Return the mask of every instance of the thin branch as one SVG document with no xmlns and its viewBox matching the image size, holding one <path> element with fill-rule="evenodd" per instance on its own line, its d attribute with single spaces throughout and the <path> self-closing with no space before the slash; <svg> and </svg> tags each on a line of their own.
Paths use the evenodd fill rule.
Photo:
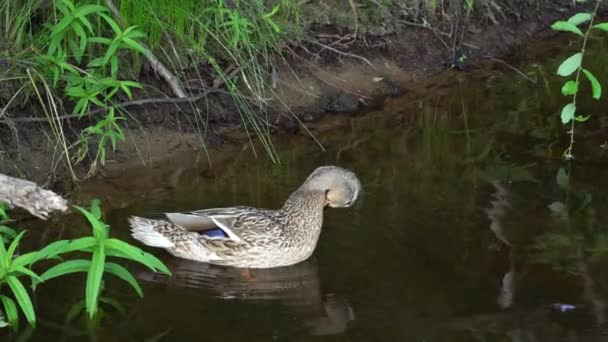
<svg viewBox="0 0 608 342">
<path fill-rule="evenodd" d="M 534 84 L 537 84 L 537 80 L 532 78 L 528 76 L 522 71 L 515 67 L 500 59 L 493 57 L 490 56 L 486 58 L 488 58 L 493 61 L 498 62 L 504 65 L 517 73 L 525 79 L 530 82 Z"/>
<path fill-rule="evenodd" d="M 144 55 L 152 67 L 156 72 L 159 76 L 163 78 L 171 88 L 174 95 L 180 98 L 186 98 L 187 96 L 185 92 L 182 88 L 177 77 L 170 71 L 165 66 L 154 54 L 150 48 L 143 42 L 138 42 L 146 49 L 146 53 Z M 104 0 L 105 4 L 109 8 L 113 15 L 119 23 L 123 23 L 122 19 L 118 10 L 112 0 Z"/>
<path fill-rule="evenodd" d="M 376 67 L 366 58 L 362 56 L 347 52 L 342 51 L 320 42 L 312 39 L 306 39 L 304 40 L 310 43 L 324 48 L 340 55 L 346 56 L 358 59 L 363 61 L 367 64 L 374 69 L 376 69 Z"/>
</svg>

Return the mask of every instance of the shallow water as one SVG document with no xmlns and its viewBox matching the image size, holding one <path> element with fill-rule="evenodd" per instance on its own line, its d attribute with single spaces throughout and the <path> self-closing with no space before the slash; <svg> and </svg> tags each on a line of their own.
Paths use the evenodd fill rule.
<svg viewBox="0 0 608 342">
<path fill-rule="evenodd" d="M 608 249 L 608 212 L 606 166 L 600 139 L 581 139 L 576 146 L 583 162 L 562 165 L 558 159 L 565 145 L 556 113 L 563 102 L 553 73 L 559 57 L 534 64 L 539 55 L 552 55 L 555 45 L 520 50 L 524 73 L 538 81 L 535 85 L 500 63 L 489 63 L 469 72 L 449 72 L 425 82 L 402 98 L 388 100 L 383 110 L 352 118 L 328 119 L 314 131 L 326 149 L 323 153 L 310 139 L 304 137 L 276 143 L 283 163 L 277 166 L 246 151 L 232 161 L 210 171 L 189 162 L 143 173 L 117 175 L 94 187 L 83 185 L 83 197 L 101 196 L 112 235 L 136 244 L 129 236 L 126 219 L 131 214 L 146 215 L 163 212 L 240 204 L 276 208 L 316 166 L 336 163 L 358 173 L 365 192 L 353 208 L 327 210 L 323 233 L 313 259 L 291 267 L 254 271 L 254 279 L 247 280 L 239 271 L 177 259 L 161 251 L 147 248 L 165 261 L 175 275 L 169 278 L 132 266 L 146 296 L 139 300 L 127 285 L 110 278 L 105 283 L 108 300 L 98 321 L 89 322 L 81 315 L 69 320 L 68 311 L 84 297 L 84 276 L 72 276 L 42 284 L 35 294 L 40 326 L 20 335 L 31 340 L 167 341 L 180 340 L 232 341 L 309 340 L 324 338 L 339 341 L 397 340 L 402 341 L 604 341 L 608 278 L 603 270 L 607 260 L 602 256 Z M 54 239 L 88 234 L 83 221 L 73 216 L 33 230 L 29 241 L 38 246 Z M 588 124 L 590 132 L 601 125 L 594 118 Z M 582 102 L 583 109 L 595 112 L 590 103 Z"/>
</svg>

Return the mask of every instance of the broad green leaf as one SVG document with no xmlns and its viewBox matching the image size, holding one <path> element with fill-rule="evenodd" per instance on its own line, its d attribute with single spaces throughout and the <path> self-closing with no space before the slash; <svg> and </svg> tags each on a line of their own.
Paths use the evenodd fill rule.
<svg viewBox="0 0 608 342">
<path fill-rule="evenodd" d="M 52 267 L 45 271 L 40 277 L 42 281 L 46 281 L 57 277 L 69 274 L 80 272 L 87 272 L 90 267 L 91 261 L 83 259 L 76 259 L 63 262 Z"/>
<path fill-rule="evenodd" d="M 125 281 L 131 285 L 135 290 L 140 297 L 143 297 L 143 292 L 141 288 L 136 280 L 130 272 L 125 268 L 119 264 L 110 262 L 105 263 L 105 272 L 111 273 Z"/>
<path fill-rule="evenodd" d="M 144 55 L 148 54 L 148 52 L 144 47 L 134 40 L 128 37 L 124 37 L 122 40 L 122 42 L 128 46 L 130 48 L 139 52 Z"/>
<path fill-rule="evenodd" d="M 9 237 L 10 239 L 14 239 L 16 235 L 17 234 L 15 230 L 7 226 L 1 225 L 0 226 L 0 235 L 4 235 Z"/>
<path fill-rule="evenodd" d="M 170 275 L 171 273 L 167 267 L 157 258 L 150 254 L 145 252 L 138 248 L 120 240 L 112 238 L 105 241 L 104 243 L 107 249 L 106 251 L 108 255 L 119 257 L 135 261 L 140 263 L 152 270 L 156 272 L 160 271 L 166 274 Z"/>
<path fill-rule="evenodd" d="M 109 10 L 105 7 L 100 5 L 86 5 L 76 9 L 76 11 L 72 14 L 76 17 L 82 17 L 95 12 L 106 12 Z"/>
<path fill-rule="evenodd" d="M 18 324 L 19 318 L 18 314 L 17 307 L 13 299 L 4 295 L 0 295 L 0 300 L 3 304 L 4 310 L 7 319 L 10 324 L 15 330 L 18 329 Z"/>
<path fill-rule="evenodd" d="M 105 61 L 103 57 L 98 57 L 90 61 L 87 65 L 87 67 L 92 67 L 90 68 L 102 66 L 105 64 Z"/>
<path fill-rule="evenodd" d="M 590 82 L 591 83 L 593 98 L 597 100 L 599 100 L 601 96 L 602 90 L 601 84 L 600 83 L 593 73 L 588 70 L 583 68 L 582 70 L 585 75 Z"/>
<path fill-rule="evenodd" d="M 104 246 L 102 242 L 93 253 L 89 270 L 87 276 L 85 302 L 86 300 L 86 310 L 91 318 L 97 311 L 98 301 L 104 270 L 105 256 Z"/>
<path fill-rule="evenodd" d="M 101 216 L 102 214 L 100 206 L 101 202 L 98 198 L 94 198 L 96 199 L 93 199 L 91 205 L 91 209 L 90 211 L 93 216 L 98 220 L 101 220 Z"/>
<path fill-rule="evenodd" d="M 602 29 L 600 30 L 608 31 L 608 22 L 606 23 L 600 23 L 593 26 L 593 28 Z"/>
<path fill-rule="evenodd" d="M 561 31 L 570 32 L 578 35 L 584 37 L 584 35 L 580 29 L 575 25 L 571 23 L 564 21 L 559 21 L 554 23 L 551 27 L 553 29 L 557 31 Z"/>
<path fill-rule="evenodd" d="M 86 217 L 93 229 L 93 232 L 96 239 L 100 240 L 104 238 L 104 235 L 103 224 L 96 218 L 90 212 L 83 208 L 78 206 L 73 206 L 78 210 Z"/>
<path fill-rule="evenodd" d="M 75 17 L 71 16 L 65 16 L 58 24 L 54 25 L 52 31 L 50 35 L 51 38 L 58 37 L 63 38 L 63 37 L 59 35 L 71 24 Z"/>
<path fill-rule="evenodd" d="M 561 120 L 564 125 L 574 118 L 575 110 L 576 112 L 576 107 L 573 103 L 569 103 L 563 107 L 561 114 Z"/>
<path fill-rule="evenodd" d="M 35 326 L 36 324 L 36 317 L 35 313 L 34 308 L 29 295 L 20 281 L 14 276 L 8 276 L 6 280 L 16 299 L 16 300 L 30 325 Z"/>
<path fill-rule="evenodd" d="M 87 28 L 90 33 L 90 34 L 94 34 L 94 31 L 91 23 L 86 17 L 82 16 L 83 17 L 78 17 L 78 22 L 79 22 Z"/>
<path fill-rule="evenodd" d="M 79 63 L 81 62 L 82 54 L 80 53 L 80 49 L 75 40 L 68 40 L 68 44 L 69 48 L 71 51 L 73 56 L 77 63 Z"/>
<path fill-rule="evenodd" d="M 577 26 L 590 20 L 591 20 L 592 16 L 590 13 L 578 13 L 569 18 L 567 22 L 569 23 Z"/>
<path fill-rule="evenodd" d="M 561 91 L 564 96 L 567 96 L 576 94 L 578 90 L 578 82 L 571 80 L 567 82 L 566 82 L 562 88 Z"/>
<path fill-rule="evenodd" d="M 6 262 L 5 265 L 9 265 L 12 261 L 14 253 L 19 245 L 19 243 L 26 231 L 22 231 L 15 237 L 9 246 L 5 257 Z"/>
<path fill-rule="evenodd" d="M 0 220 L 3 221 L 8 220 L 10 219 L 7 213 L 7 211 L 8 205 L 4 202 L 0 201 Z"/>
<path fill-rule="evenodd" d="M 580 67 L 582 60 L 582 53 L 578 52 L 568 58 L 562 62 L 558 69 L 557 74 L 561 76 L 568 76 L 572 74 L 574 72 Z"/>
<path fill-rule="evenodd" d="M 108 23 L 116 35 L 118 36 L 122 34 L 122 31 L 116 21 L 107 15 L 102 13 L 98 14 Z"/>
<path fill-rule="evenodd" d="M 104 56 L 104 65 L 108 63 L 111 57 L 115 55 L 117 50 L 120 46 L 120 41 L 118 40 L 114 40 L 109 46 Z"/>
<path fill-rule="evenodd" d="M 93 237 L 89 236 L 72 240 L 60 240 L 52 243 L 46 246 L 37 252 L 34 252 L 22 255 L 16 258 L 13 262 L 13 264 L 23 265 L 28 265 L 36 262 L 40 260 L 52 258 L 58 255 L 75 251 L 81 251 L 94 246 L 97 244 L 97 240 Z"/>
<path fill-rule="evenodd" d="M 273 16 L 277 13 L 279 9 L 279 5 L 277 4 L 272 8 L 271 12 L 268 13 L 263 16 L 265 18 L 269 18 Z"/>
<path fill-rule="evenodd" d="M 574 118 L 575 121 L 579 122 L 583 122 L 587 121 L 590 117 L 590 115 L 584 116 L 580 115 L 576 115 Z"/>
<path fill-rule="evenodd" d="M 102 44 L 107 45 L 111 44 L 112 40 L 108 38 L 102 37 L 91 37 L 90 39 L 89 37 L 89 42 L 94 43 Z"/>
<path fill-rule="evenodd" d="M 110 62 L 110 68 L 111 76 L 114 77 L 118 77 L 118 73 L 119 61 L 118 56 L 115 55 L 111 57 Z M 131 97 L 128 98 L 131 99 Z"/>
</svg>

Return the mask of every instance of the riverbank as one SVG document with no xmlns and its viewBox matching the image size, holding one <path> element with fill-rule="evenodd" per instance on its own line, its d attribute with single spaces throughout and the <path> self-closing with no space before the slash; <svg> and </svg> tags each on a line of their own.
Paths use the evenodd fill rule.
<svg viewBox="0 0 608 342">
<path fill-rule="evenodd" d="M 540 41 L 554 34 L 549 27 L 554 22 L 591 5 L 587 4 L 572 7 L 572 1 L 522 1 L 484 1 L 479 6 L 490 6 L 469 17 L 462 12 L 444 13 L 441 21 L 425 21 L 423 16 L 390 9 L 367 25 L 350 22 L 341 26 L 335 18 L 328 18 L 325 25 L 321 19 L 307 28 L 304 40 L 285 46 L 285 58 L 273 68 L 270 91 L 264 101 L 267 105 L 263 115 L 271 137 L 298 135 L 305 139 L 313 139 L 322 119 L 334 116 L 360 115 L 368 109 L 381 107 L 386 97 L 401 96 L 422 86 L 429 77 L 448 69 L 463 72 L 481 63 L 493 63 L 498 68 L 517 69 L 521 47 L 531 41 Z M 198 151 L 201 158 L 193 163 L 211 163 L 214 159 L 229 160 L 257 137 L 243 125 L 243 119 L 230 94 L 220 87 L 197 101 L 180 103 L 151 103 L 140 97 L 142 104 L 128 107 L 131 118 L 123 129 L 126 138 L 115 151 L 108 153 L 106 166 L 96 168 L 97 176 L 137 166 L 149 167 L 168 162 L 185 152 Z M 47 122 L 20 122 L 18 116 L 13 119 L 15 125 L 0 128 L 5 137 L 12 136 L 4 146 L 0 172 L 54 185 L 57 181 L 64 184 L 69 176 L 61 151 L 49 141 Z M 165 91 L 167 87 L 149 71 L 141 74 L 141 82 Z M 82 124 L 75 120 L 65 120 L 66 131 L 79 129 Z M 82 177 L 90 169 L 86 162 L 76 166 L 75 173 Z M 266 151 L 249 149 L 244 153 L 256 153 L 264 159 Z M 19 112 L 28 113 L 26 107 Z"/>
</svg>

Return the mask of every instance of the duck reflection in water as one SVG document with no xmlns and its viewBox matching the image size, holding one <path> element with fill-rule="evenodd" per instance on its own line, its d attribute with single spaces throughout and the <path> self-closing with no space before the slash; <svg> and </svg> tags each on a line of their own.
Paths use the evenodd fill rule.
<svg viewBox="0 0 608 342">
<path fill-rule="evenodd" d="M 243 275 L 243 269 L 213 265 L 182 259 L 172 258 L 166 262 L 173 274 L 171 278 L 148 270 L 138 274 L 138 278 L 150 282 L 166 284 L 171 287 L 186 288 L 203 288 L 208 289 L 216 293 L 218 298 L 229 300 L 256 301 L 279 301 L 290 311 L 302 320 L 309 333 L 315 335 L 329 335 L 342 333 L 346 330 L 349 323 L 355 319 L 354 311 L 348 302 L 343 298 L 332 293 L 322 293 L 316 260 L 309 260 L 292 266 L 269 269 L 263 269 L 247 270 L 247 275 Z"/>
</svg>

